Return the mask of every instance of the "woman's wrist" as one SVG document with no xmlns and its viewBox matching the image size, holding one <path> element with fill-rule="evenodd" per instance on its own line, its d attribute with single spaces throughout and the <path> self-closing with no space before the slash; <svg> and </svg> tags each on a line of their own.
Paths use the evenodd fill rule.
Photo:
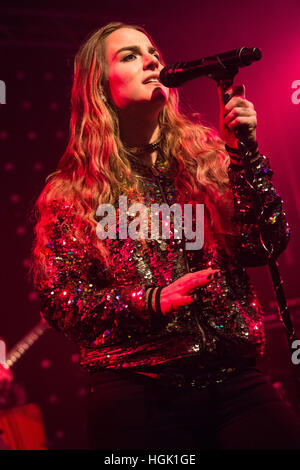
<svg viewBox="0 0 300 470">
<path fill-rule="evenodd" d="M 258 148 L 258 144 L 257 141 L 255 141 L 247 143 L 246 147 L 248 152 L 249 152 L 250 159 L 255 157 L 259 152 Z M 225 143 L 225 148 L 228 153 L 233 159 L 237 159 L 237 160 L 242 158 L 242 156 L 241 152 L 239 148 L 234 148 L 230 147 L 226 144 Z"/>
<path fill-rule="evenodd" d="M 233 168 L 240 169 L 243 167 L 243 156 L 240 151 L 239 149 L 229 147 L 226 143 L 225 148 L 230 157 L 231 161 L 231 165 Z M 258 143 L 256 141 L 248 144 L 247 143 L 248 158 L 251 164 L 260 158 L 260 155 L 258 147 Z"/>
<path fill-rule="evenodd" d="M 159 317 L 163 316 L 164 314 L 161 307 L 161 293 L 163 289 L 162 287 L 151 287 L 153 288 L 149 288 L 146 292 L 146 302 L 148 309 L 148 310 L 153 316 L 158 318 Z"/>
<path fill-rule="evenodd" d="M 151 303 L 151 307 L 154 311 L 156 314 L 156 308 L 155 304 L 156 294 L 158 287 L 155 287 L 152 295 Z"/>
</svg>

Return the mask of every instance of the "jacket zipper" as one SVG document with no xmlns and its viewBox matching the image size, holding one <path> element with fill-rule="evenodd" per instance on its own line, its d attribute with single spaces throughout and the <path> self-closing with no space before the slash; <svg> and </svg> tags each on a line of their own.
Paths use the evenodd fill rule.
<svg viewBox="0 0 300 470">
<path fill-rule="evenodd" d="M 190 306 L 195 318 L 197 325 L 202 337 L 203 345 L 203 350 L 205 347 L 206 343 L 206 339 L 204 331 L 199 322 L 198 313 L 195 308 L 195 304 L 191 304 Z M 187 256 L 185 245 L 185 240 L 186 242 L 184 231 L 182 231 L 183 237 L 183 247 L 182 247 L 184 256 L 185 266 L 188 274 L 190 272 L 190 268 Z M 166 204 L 168 204 L 168 202 L 164 193 L 160 180 L 159 175 L 154 175 L 155 177 L 155 181 L 158 186 L 161 193 L 163 199 Z"/>
</svg>

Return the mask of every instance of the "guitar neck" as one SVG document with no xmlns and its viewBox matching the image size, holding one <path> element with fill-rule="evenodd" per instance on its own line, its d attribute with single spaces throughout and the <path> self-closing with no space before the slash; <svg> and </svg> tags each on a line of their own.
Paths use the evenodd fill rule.
<svg viewBox="0 0 300 470">
<path fill-rule="evenodd" d="M 34 343 L 38 340 L 40 336 L 42 336 L 45 331 L 51 327 L 44 321 L 46 320 L 41 320 L 29 333 L 16 344 L 14 348 L 7 353 L 6 360 L 6 367 L 10 367 L 16 363 Z"/>
</svg>

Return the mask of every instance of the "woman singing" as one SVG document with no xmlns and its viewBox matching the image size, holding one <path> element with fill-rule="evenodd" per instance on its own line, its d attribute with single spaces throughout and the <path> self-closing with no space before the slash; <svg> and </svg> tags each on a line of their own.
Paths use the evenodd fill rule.
<svg viewBox="0 0 300 470">
<path fill-rule="evenodd" d="M 91 375 L 88 417 L 88 432 L 92 449 L 300 449 L 300 423 L 277 395 L 268 379 L 256 366 L 256 361 L 263 353 L 265 340 L 260 306 L 246 272 L 246 267 L 266 264 L 265 252 L 261 244 L 249 188 L 245 179 L 234 131 L 242 126 L 248 141 L 254 178 L 253 184 L 263 201 L 263 229 L 277 256 L 286 248 L 289 233 L 280 198 L 272 185 L 272 172 L 267 158 L 260 155 L 256 141 L 256 113 L 252 104 L 245 97 L 243 87 L 234 87 L 227 91 L 229 100 L 224 106 L 220 92 L 221 118 L 221 138 L 216 131 L 189 118 L 179 111 L 177 91 L 163 86 L 157 79 L 164 64 L 160 51 L 143 28 L 119 23 L 110 23 L 93 34 L 80 49 L 75 58 L 69 143 L 56 171 L 50 175 L 36 205 L 37 219 L 33 266 L 35 285 L 40 294 L 42 312 L 49 324 L 80 345 L 82 365 Z M 149 217 L 154 204 L 181 207 L 204 205 L 204 245 L 188 248 L 186 231 L 180 236 L 173 211 L 169 217 L 162 216 L 161 225 L 169 225 L 169 237 L 158 236 L 138 237 L 133 235 L 143 223 L 143 207 Z M 140 213 L 133 214 L 130 207 L 139 203 Z M 112 224 L 103 208 L 116 216 Z M 183 217 L 183 224 L 196 222 L 194 210 L 193 220 Z M 151 216 L 146 222 L 150 232 Z M 203 228 L 197 226 L 196 237 Z"/>
</svg>

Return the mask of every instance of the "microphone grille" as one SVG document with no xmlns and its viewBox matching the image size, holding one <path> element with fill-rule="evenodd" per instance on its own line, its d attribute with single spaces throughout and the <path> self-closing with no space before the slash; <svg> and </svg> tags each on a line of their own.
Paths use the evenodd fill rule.
<svg viewBox="0 0 300 470">
<path fill-rule="evenodd" d="M 243 47 L 240 51 L 239 55 L 241 63 L 244 65 L 249 65 L 254 61 L 260 60 L 262 56 L 262 53 L 260 49 L 256 47 L 250 48 Z"/>
</svg>

